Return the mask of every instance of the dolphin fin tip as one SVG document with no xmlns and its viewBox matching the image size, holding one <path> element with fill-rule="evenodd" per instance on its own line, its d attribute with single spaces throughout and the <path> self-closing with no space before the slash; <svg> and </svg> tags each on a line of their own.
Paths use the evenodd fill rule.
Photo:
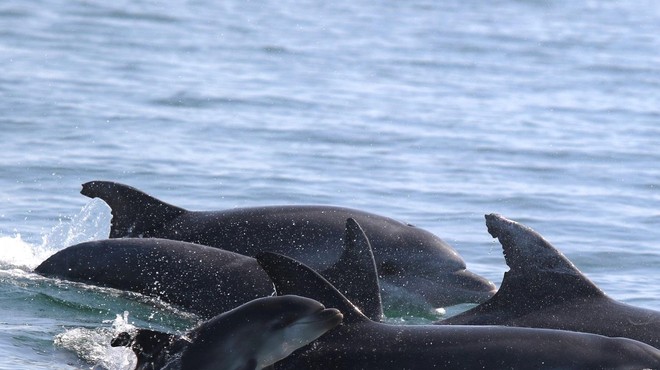
<svg viewBox="0 0 660 370">
<path fill-rule="evenodd" d="M 259 263 L 269 276 L 275 286 L 278 295 L 297 295 L 317 300 L 329 308 L 337 308 L 344 316 L 343 324 L 370 320 L 364 314 L 328 281 L 311 268 L 296 260 L 277 253 L 269 252 L 262 252 L 255 257 Z"/>
</svg>

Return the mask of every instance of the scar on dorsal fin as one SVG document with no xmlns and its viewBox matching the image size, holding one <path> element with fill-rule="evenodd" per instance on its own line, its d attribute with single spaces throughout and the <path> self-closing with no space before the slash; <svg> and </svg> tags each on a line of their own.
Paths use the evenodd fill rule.
<svg viewBox="0 0 660 370">
<path fill-rule="evenodd" d="M 348 324 L 367 321 L 369 320 L 364 314 L 329 282 L 316 272 L 307 266 L 291 258 L 276 253 L 268 252 L 262 252 L 256 256 L 257 261 L 267 273 L 272 281 L 276 289 L 277 295 L 298 295 L 316 300 L 323 304 L 329 308 L 336 308 L 344 315 L 343 323 Z"/>
<path fill-rule="evenodd" d="M 106 202 L 112 210 L 112 218 L 110 238 L 150 236 L 150 232 L 161 228 L 170 221 L 183 213 L 187 210 L 166 203 L 130 186 L 118 183 L 106 181 L 91 181 L 82 185 L 81 194 L 91 198 L 99 198 Z"/>
<path fill-rule="evenodd" d="M 531 228 L 496 214 L 485 215 L 488 232 L 501 243 L 506 262 L 510 269 L 505 275 L 500 291 L 512 293 L 507 287 L 512 279 L 527 279 L 530 283 L 528 289 L 540 290 L 539 295 L 545 297 L 566 300 L 582 296 L 605 296 L 602 291 L 577 269 L 575 265 L 538 233 Z"/>
<path fill-rule="evenodd" d="M 377 321 L 382 320 L 383 315 L 379 281 L 372 249 L 368 239 L 360 225 L 350 217 L 346 222 L 344 241 L 344 250 L 338 262 L 323 272 L 331 283 L 336 288 L 356 306 L 360 309 L 363 314 L 372 320 Z"/>
</svg>

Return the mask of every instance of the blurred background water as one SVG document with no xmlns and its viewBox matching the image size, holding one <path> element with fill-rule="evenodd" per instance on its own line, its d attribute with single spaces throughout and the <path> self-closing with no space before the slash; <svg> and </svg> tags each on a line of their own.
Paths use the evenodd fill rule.
<svg viewBox="0 0 660 370">
<path fill-rule="evenodd" d="M 124 352 L 108 352 L 107 341 L 112 332 L 132 324 L 181 331 L 195 320 L 169 307 L 152 308 L 154 303 L 125 293 L 38 278 L 29 271 L 52 252 L 81 241 L 106 237 L 110 223 L 105 205 L 79 195 L 80 183 L 96 179 L 119 181 L 139 188 L 163 200 L 195 211 L 270 204 L 331 204 L 365 209 L 415 224 L 441 236 L 458 250 L 470 268 L 499 284 L 506 267 L 499 245 L 486 232 L 483 213 L 498 212 L 538 230 L 614 299 L 659 310 L 660 211 L 660 7 L 653 1 L 474 1 L 334 2 L 154 1 L 38 0 L 0 2 L 0 144 L 0 369 L 129 369 L 131 358 Z"/>
</svg>

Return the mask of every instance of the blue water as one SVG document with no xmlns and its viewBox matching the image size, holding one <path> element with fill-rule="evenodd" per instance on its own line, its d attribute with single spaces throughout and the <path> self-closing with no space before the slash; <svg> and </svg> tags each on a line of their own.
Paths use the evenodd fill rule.
<svg viewBox="0 0 660 370">
<path fill-rule="evenodd" d="M 388 2 L 188 1 L 182 2 L 37 0 L 0 2 L 0 313 L 0 369 L 130 369 L 131 354 L 110 351 L 106 346 L 111 332 L 134 325 L 182 331 L 196 320 L 174 309 L 130 294 L 39 278 L 29 271 L 50 254 L 75 242 L 106 237 L 110 223 L 105 205 L 78 195 L 81 183 L 99 178 L 127 183 L 173 204 L 199 211 L 267 204 L 331 204 L 359 208 L 404 220 L 436 233 L 458 249 L 470 268 L 499 284 L 506 267 L 498 244 L 486 232 L 483 213 L 498 212 L 538 230 L 613 298 L 636 305 L 660 310 L 660 15 L 656 1 L 422 1 Z"/>
</svg>

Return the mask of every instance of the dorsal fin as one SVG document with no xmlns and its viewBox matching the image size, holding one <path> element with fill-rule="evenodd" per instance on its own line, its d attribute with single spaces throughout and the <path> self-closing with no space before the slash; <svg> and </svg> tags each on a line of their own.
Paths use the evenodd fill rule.
<svg viewBox="0 0 660 370">
<path fill-rule="evenodd" d="M 106 202 L 112 210 L 111 238 L 150 236 L 150 231 L 160 229 L 165 224 L 185 212 L 186 210 L 161 201 L 137 189 L 123 184 L 106 181 L 91 181 L 82 185 L 81 194 L 91 198 L 99 198 Z"/>
<path fill-rule="evenodd" d="M 307 266 L 291 258 L 278 254 L 270 252 L 262 252 L 256 256 L 257 261 L 268 274 L 274 285 L 278 295 L 297 295 L 317 300 L 329 308 L 335 308 L 341 311 L 344 317 L 343 322 L 345 324 L 369 321 L 367 317 L 329 282 L 316 272 Z"/>
<path fill-rule="evenodd" d="M 566 257 L 539 234 L 530 228 L 496 214 L 490 214 L 485 216 L 489 233 L 501 243 L 506 262 L 511 269 L 505 273 L 499 290 L 493 297 L 476 307 L 440 322 L 442 324 L 498 325 L 515 318 L 564 302 L 604 296 L 606 295 L 577 269 Z"/>
<path fill-rule="evenodd" d="M 528 293 L 525 298 L 543 300 L 543 304 L 548 305 L 583 297 L 605 296 L 603 292 L 576 268 L 573 263 L 535 231 L 530 228 L 496 214 L 485 215 L 489 233 L 501 243 L 506 262 L 510 269 L 505 275 L 499 292 L 500 300 L 506 295 L 519 295 L 516 301 L 520 301 L 521 282 L 525 283 Z"/>
<path fill-rule="evenodd" d="M 338 262 L 322 273 L 330 282 L 356 306 L 360 309 L 363 314 L 372 320 L 377 321 L 382 320 L 383 314 L 380 288 L 372 249 L 368 239 L 360 225 L 350 217 L 346 222 L 344 241 L 344 250 Z"/>
</svg>

